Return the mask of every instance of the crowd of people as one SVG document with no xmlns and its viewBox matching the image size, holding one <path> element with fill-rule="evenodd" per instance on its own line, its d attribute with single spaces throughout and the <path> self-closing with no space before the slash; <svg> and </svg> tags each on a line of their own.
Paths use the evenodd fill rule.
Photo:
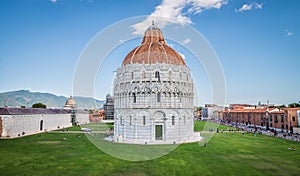
<svg viewBox="0 0 300 176">
<path fill-rule="evenodd" d="M 267 130 L 264 128 L 256 126 L 252 126 L 239 123 L 231 123 L 227 121 L 218 121 L 214 119 L 212 119 L 208 120 L 208 121 L 224 125 L 226 126 L 235 128 L 235 130 L 228 128 L 228 130 L 220 130 L 216 129 L 217 132 L 225 132 L 223 131 L 230 132 L 241 132 L 243 136 L 245 133 L 252 134 L 255 136 L 258 134 L 258 135 L 262 135 L 264 134 L 270 136 L 276 137 L 284 139 L 292 140 L 293 141 L 300 142 L 300 137 L 298 137 L 298 134 L 294 134 L 290 132 L 286 131 L 278 131 L 274 129 Z M 212 129 L 209 131 L 213 131 Z"/>
</svg>

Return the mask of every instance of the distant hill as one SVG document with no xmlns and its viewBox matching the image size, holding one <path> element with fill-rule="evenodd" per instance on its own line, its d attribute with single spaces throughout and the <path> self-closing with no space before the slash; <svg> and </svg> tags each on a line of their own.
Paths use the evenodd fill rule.
<svg viewBox="0 0 300 176">
<path fill-rule="evenodd" d="M 45 104 L 48 108 L 63 108 L 64 105 L 68 98 L 68 97 L 61 96 L 57 96 L 53 94 L 49 93 L 31 92 L 28 90 L 20 90 L 16 91 L 12 91 L 8 92 L 0 93 L 0 107 L 5 107 L 3 106 L 12 107 L 16 107 L 27 106 L 27 102 L 28 103 L 28 107 L 30 107 L 35 103 L 41 103 Z M 73 97 L 77 104 L 78 108 L 87 109 L 87 108 L 91 108 L 102 109 L 105 102 L 104 100 L 97 100 L 92 98 L 86 97 L 80 97 L 74 96 L 76 97 Z"/>
</svg>

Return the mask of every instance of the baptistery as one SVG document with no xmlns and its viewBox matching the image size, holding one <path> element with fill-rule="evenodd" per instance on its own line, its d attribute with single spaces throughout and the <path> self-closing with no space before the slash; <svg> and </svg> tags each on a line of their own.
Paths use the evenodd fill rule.
<svg viewBox="0 0 300 176">
<path fill-rule="evenodd" d="M 153 24 L 145 31 L 141 45 L 130 51 L 123 61 L 121 66 L 117 69 L 114 81 L 114 137 L 116 142 L 152 144 L 182 143 L 190 140 L 194 134 L 193 102 L 194 95 L 193 80 L 191 76 L 190 71 L 181 55 L 169 46 L 167 45 L 162 32 L 157 25 Z"/>
</svg>

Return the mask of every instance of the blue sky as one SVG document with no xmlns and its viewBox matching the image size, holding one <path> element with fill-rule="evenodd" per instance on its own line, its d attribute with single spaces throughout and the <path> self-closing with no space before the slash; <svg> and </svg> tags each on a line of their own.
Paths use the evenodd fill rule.
<svg viewBox="0 0 300 176">
<path fill-rule="evenodd" d="M 180 0 L 183 10 L 176 14 L 172 9 L 173 0 L 130 0 L 126 1 L 114 0 L 31 0 L 20 0 L 16 1 L 2 0 L 0 4 L 0 92 L 23 89 L 27 89 L 32 91 L 49 92 L 58 95 L 68 96 L 72 94 L 72 88 L 74 72 L 79 57 L 88 42 L 100 31 L 112 24 L 124 19 L 136 16 L 155 14 L 162 15 L 168 15 L 175 18 L 183 17 L 187 21 L 207 39 L 219 57 L 224 73 L 227 87 L 226 91 L 227 103 L 256 103 L 260 101 L 264 104 L 268 99 L 272 103 L 278 104 L 296 102 L 300 101 L 300 82 L 299 78 L 300 54 L 300 33 L 299 9 L 300 1 L 294 0 L 230 0 L 226 1 L 220 0 L 214 0 L 215 4 L 205 4 L 206 0 Z M 141 39 L 137 38 L 123 47 L 119 47 L 113 55 L 113 64 L 108 60 L 104 70 L 99 71 L 95 84 L 95 98 L 103 99 L 110 91 L 115 66 L 120 64 L 131 48 L 140 44 Z M 189 65 L 194 72 L 199 71 L 193 78 L 199 83 L 198 89 L 199 99 L 199 104 L 211 103 L 211 92 L 208 79 L 201 66 Z M 187 56 L 191 56 L 182 48 L 173 46 Z M 167 11 L 159 11 L 158 6 L 166 7 Z M 103 76 L 103 71 L 111 74 Z M 195 4 L 204 1 L 204 5 Z"/>
</svg>

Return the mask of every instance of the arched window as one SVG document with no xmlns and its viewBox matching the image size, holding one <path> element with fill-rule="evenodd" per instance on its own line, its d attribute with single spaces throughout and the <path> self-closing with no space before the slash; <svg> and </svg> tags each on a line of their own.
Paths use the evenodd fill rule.
<svg viewBox="0 0 300 176">
<path fill-rule="evenodd" d="M 146 79 L 146 72 L 144 70 L 142 73 L 142 79 Z"/>
<path fill-rule="evenodd" d="M 186 117 L 184 115 L 184 124 L 186 124 Z"/>
<path fill-rule="evenodd" d="M 135 73 L 131 72 L 131 77 L 132 81 L 134 77 L 134 74 Z"/>
<path fill-rule="evenodd" d="M 169 70 L 168 79 L 172 79 L 172 72 L 170 71 Z"/>
<path fill-rule="evenodd" d="M 172 125 L 175 125 L 175 116 L 172 116 Z"/>
<path fill-rule="evenodd" d="M 120 120 L 121 125 L 124 125 L 124 121 L 122 116 L 121 115 Z"/>
<path fill-rule="evenodd" d="M 136 103 L 136 95 L 137 94 L 133 93 L 133 103 Z"/>
<path fill-rule="evenodd" d="M 157 70 L 155 73 L 155 78 L 158 78 L 158 81 L 160 81 L 160 74 Z"/>
<path fill-rule="evenodd" d="M 157 94 L 157 102 L 161 102 L 161 93 L 159 91 Z"/>
<path fill-rule="evenodd" d="M 44 130 L 43 129 L 43 120 L 41 120 L 40 123 L 40 131 Z"/>
<path fill-rule="evenodd" d="M 129 121 L 129 125 L 132 125 L 132 116 L 128 117 L 130 118 Z"/>
<path fill-rule="evenodd" d="M 143 125 L 146 125 L 146 119 L 144 115 L 143 118 Z"/>
</svg>

